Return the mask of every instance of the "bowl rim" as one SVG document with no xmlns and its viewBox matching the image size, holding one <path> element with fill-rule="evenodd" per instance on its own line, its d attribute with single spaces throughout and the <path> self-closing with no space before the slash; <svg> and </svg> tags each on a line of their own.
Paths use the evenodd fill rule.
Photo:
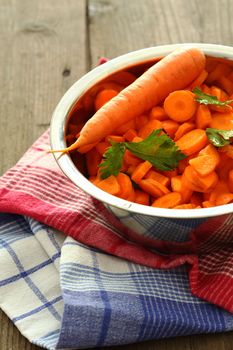
<svg viewBox="0 0 233 350">
<path fill-rule="evenodd" d="M 204 43 L 180 43 L 176 44 L 162 45 L 142 49 L 130 52 L 114 58 L 99 66 L 93 69 L 84 75 L 69 88 L 60 100 L 55 109 L 52 116 L 50 126 L 50 142 L 52 149 L 61 149 L 66 147 L 64 136 L 66 123 L 69 113 L 76 102 L 81 97 L 94 85 L 111 74 L 117 71 L 128 67 L 138 63 L 150 61 L 159 57 L 163 56 L 180 47 L 196 47 L 201 49 L 207 55 L 233 60 L 233 47 L 223 45 Z M 169 209 L 147 206 L 131 202 L 117 197 L 107 193 L 97 187 L 81 174 L 72 161 L 68 154 L 53 153 L 55 159 L 61 170 L 75 185 L 88 194 L 106 204 L 132 213 L 165 218 L 187 219 L 206 218 L 233 213 L 233 203 L 225 205 L 208 208 L 192 209 Z"/>
</svg>

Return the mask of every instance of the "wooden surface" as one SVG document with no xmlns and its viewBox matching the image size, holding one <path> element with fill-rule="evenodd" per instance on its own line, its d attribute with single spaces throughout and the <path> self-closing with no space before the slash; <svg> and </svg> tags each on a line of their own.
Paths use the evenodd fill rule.
<svg viewBox="0 0 233 350">
<path fill-rule="evenodd" d="M 232 22 L 233 0 L 109 0 L 0 0 L 0 122 L 0 172 L 2 173 L 16 162 L 31 144 L 49 125 L 52 111 L 63 94 L 77 79 L 97 63 L 99 56 L 113 57 L 129 51 L 156 45 L 180 42 L 206 42 L 233 45 L 233 29 Z M 229 350 L 233 349 L 233 333 L 211 335 L 201 335 L 149 342 L 145 343 L 112 348 L 110 349 L 145 350 Z M 29 343 L 12 324 L 4 313 L 0 312 L 0 350 L 34 350 L 39 348 Z"/>
</svg>

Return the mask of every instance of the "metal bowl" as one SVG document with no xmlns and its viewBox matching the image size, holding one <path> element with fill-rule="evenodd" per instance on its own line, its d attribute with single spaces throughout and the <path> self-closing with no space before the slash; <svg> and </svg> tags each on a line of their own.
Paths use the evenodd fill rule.
<svg viewBox="0 0 233 350">
<path fill-rule="evenodd" d="M 103 202 L 107 209 L 117 217 L 128 229 L 128 238 L 150 247 L 158 249 L 162 252 L 167 253 L 182 253 L 180 252 L 192 253 L 198 251 L 204 251 L 211 248 L 210 240 L 219 241 L 219 244 L 229 238 L 233 232 L 233 203 L 225 205 L 208 208 L 182 210 L 178 209 L 165 209 L 141 205 L 124 200 L 109 194 L 94 186 L 77 168 L 68 154 L 62 156 L 58 153 L 53 154 L 58 164 L 66 176 L 77 186 L 90 195 Z M 150 65 L 157 59 L 166 55 L 178 47 L 193 46 L 200 48 L 206 55 L 233 60 L 233 48 L 226 46 L 210 44 L 202 44 L 181 44 L 167 45 L 148 48 L 128 53 L 111 60 L 106 63 L 95 68 L 81 78 L 67 91 L 58 104 L 53 114 L 51 122 L 51 147 L 54 149 L 60 149 L 66 147 L 65 136 L 66 126 L 68 121 L 74 110 L 80 107 L 85 96 L 87 96 L 103 81 L 107 81 L 111 75 L 121 70 L 138 69 L 142 66 Z"/>
</svg>

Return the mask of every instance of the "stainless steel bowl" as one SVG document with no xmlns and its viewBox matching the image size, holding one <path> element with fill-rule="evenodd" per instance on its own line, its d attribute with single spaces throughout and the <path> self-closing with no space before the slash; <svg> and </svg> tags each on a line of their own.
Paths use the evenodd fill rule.
<svg viewBox="0 0 233 350">
<path fill-rule="evenodd" d="M 124 225 L 128 227 L 128 238 L 150 247 L 158 249 L 162 252 L 166 253 L 175 252 L 175 253 L 186 252 L 202 251 L 210 247 L 209 241 L 213 239 L 221 242 L 229 238 L 233 232 L 233 203 L 216 207 L 186 210 L 157 208 L 138 204 L 127 201 L 111 195 L 101 190 L 88 181 L 85 177 L 77 168 L 68 154 L 62 156 L 58 153 L 53 154 L 58 164 L 66 176 L 77 186 L 90 195 L 104 203 L 107 209 L 117 217 Z M 101 81 L 106 80 L 114 73 L 121 70 L 136 69 L 142 65 L 150 64 L 157 59 L 166 55 L 178 47 L 187 46 L 194 46 L 202 49 L 206 55 L 233 60 L 233 48 L 226 46 L 210 44 L 202 44 L 178 44 L 153 47 L 131 52 L 113 59 L 102 65 L 97 67 L 85 75 L 80 79 L 67 91 L 58 104 L 53 114 L 51 122 L 51 147 L 54 149 L 60 149 L 66 147 L 65 136 L 64 138 L 67 123 L 73 111 L 79 107 L 83 98 L 96 88 Z"/>
</svg>

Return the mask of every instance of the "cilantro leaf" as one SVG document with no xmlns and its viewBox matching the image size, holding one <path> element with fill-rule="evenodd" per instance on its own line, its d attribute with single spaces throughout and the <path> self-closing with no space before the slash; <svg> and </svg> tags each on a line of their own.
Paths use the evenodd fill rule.
<svg viewBox="0 0 233 350">
<path fill-rule="evenodd" d="M 160 170 L 168 171 L 172 170 L 178 166 L 178 162 L 186 157 L 178 148 L 172 139 L 168 135 L 164 134 L 159 135 L 163 129 L 157 129 L 152 132 L 146 139 L 140 142 L 129 142 L 125 143 L 127 149 L 135 155 L 140 158 L 148 161 L 155 167 Z"/>
<path fill-rule="evenodd" d="M 232 142 L 231 138 L 233 138 L 233 129 L 231 130 L 223 130 L 211 128 L 207 128 L 206 131 L 207 136 L 211 143 L 216 147 L 222 147 L 226 145 L 228 145 Z"/>
<path fill-rule="evenodd" d="M 233 102 L 233 100 L 221 101 L 218 100 L 216 96 L 213 96 L 202 92 L 199 88 L 195 88 L 193 91 L 193 92 L 196 96 L 196 101 L 200 103 L 201 104 L 209 105 L 209 104 L 213 105 L 224 106 L 229 105 L 229 103 Z"/>
<path fill-rule="evenodd" d="M 99 164 L 101 176 L 102 180 L 112 175 L 117 175 L 120 171 L 122 165 L 123 159 L 124 154 L 126 149 L 124 143 L 112 142 L 112 146 L 107 149 L 107 150 L 104 154 L 104 160 L 103 162 Z"/>
</svg>

